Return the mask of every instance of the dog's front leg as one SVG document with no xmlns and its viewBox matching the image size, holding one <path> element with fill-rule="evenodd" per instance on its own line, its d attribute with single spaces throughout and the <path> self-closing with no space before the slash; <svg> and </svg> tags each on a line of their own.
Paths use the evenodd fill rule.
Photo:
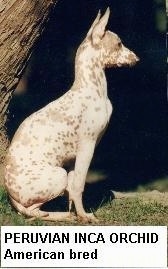
<svg viewBox="0 0 168 269">
<path fill-rule="evenodd" d="M 70 198 L 74 203 L 76 210 L 77 216 L 84 221 L 89 221 L 94 219 L 94 215 L 89 213 L 89 214 L 85 212 L 83 205 L 82 198 L 82 194 L 84 189 L 86 177 L 91 160 L 92 159 L 95 147 L 95 141 L 89 140 L 89 141 L 85 139 L 81 141 L 78 147 L 77 155 L 76 158 L 74 174 L 74 178 L 72 182 L 71 186 L 69 186 L 69 194 Z"/>
</svg>

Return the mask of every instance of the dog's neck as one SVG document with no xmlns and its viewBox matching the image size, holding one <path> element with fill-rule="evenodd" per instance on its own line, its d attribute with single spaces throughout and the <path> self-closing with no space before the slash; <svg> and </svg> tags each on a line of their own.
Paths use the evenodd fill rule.
<svg viewBox="0 0 168 269">
<path fill-rule="evenodd" d="M 107 97 L 107 83 L 103 66 L 99 51 L 99 49 L 96 50 L 91 44 L 90 40 L 86 41 L 86 39 L 80 46 L 77 52 L 75 62 L 75 79 L 73 87 L 75 90 L 88 88 L 97 93 L 99 97 Z"/>
</svg>

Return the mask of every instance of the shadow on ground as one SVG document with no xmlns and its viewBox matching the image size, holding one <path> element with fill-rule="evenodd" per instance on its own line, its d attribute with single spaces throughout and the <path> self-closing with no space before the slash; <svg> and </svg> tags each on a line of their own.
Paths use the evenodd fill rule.
<svg viewBox="0 0 168 269">
<path fill-rule="evenodd" d="M 83 203 L 86 210 L 86 211 L 90 212 L 95 211 L 106 203 L 111 201 L 115 198 L 113 193 L 110 189 L 107 181 L 102 181 L 90 184 L 86 184 L 84 193 L 83 198 Z M 66 196 L 60 196 L 43 205 L 41 209 L 45 211 L 67 211 L 68 209 L 68 200 Z"/>
</svg>

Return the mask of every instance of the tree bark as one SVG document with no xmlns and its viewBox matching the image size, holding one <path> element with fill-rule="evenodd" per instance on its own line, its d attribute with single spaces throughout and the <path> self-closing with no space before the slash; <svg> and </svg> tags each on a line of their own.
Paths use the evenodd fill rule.
<svg viewBox="0 0 168 269">
<path fill-rule="evenodd" d="M 5 125 L 7 116 L 7 109 L 10 101 L 12 97 L 12 94 L 18 83 L 24 69 L 31 55 L 32 50 L 35 43 L 44 28 L 44 23 L 48 20 L 50 12 L 55 5 L 58 0 L 0 0 L 0 162 L 2 166 L 4 159 L 6 150 L 8 146 L 8 139 L 6 133 Z"/>
</svg>

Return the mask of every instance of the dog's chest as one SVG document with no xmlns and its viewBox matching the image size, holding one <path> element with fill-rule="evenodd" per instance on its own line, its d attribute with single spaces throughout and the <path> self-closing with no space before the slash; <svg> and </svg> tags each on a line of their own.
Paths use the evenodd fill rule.
<svg viewBox="0 0 168 269">
<path fill-rule="evenodd" d="M 111 104 L 109 100 L 107 99 L 99 99 L 101 100 L 97 100 L 97 102 L 93 103 L 89 103 L 87 109 L 86 113 L 83 114 L 83 121 L 82 128 L 85 136 L 86 135 L 91 136 L 94 138 L 98 136 L 104 130 L 108 123 L 110 118 L 111 112 L 109 106 L 111 106 Z"/>
</svg>

